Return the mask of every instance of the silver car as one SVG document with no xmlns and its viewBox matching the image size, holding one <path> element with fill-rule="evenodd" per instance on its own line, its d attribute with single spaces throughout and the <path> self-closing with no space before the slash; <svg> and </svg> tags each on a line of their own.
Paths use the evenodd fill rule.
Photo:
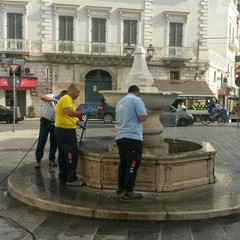
<svg viewBox="0 0 240 240">
<path fill-rule="evenodd" d="M 175 107 L 171 106 L 170 106 L 168 110 L 163 110 L 160 115 L 160 120 L 163 126 L 184 126 L 193 125 L 194 121 L 194 116 L 186 111 L 178 111 Z"/>
</svg>

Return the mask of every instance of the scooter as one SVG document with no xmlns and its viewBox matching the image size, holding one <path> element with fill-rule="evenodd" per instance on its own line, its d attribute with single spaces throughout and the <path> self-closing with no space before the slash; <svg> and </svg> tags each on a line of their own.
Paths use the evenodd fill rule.
<svg viewBox="0 0 240 240">
<path fill-rule="evenodd" d="M 220 125 L 224 125 L 227 121 L 228 117 L 228 113 L 226 109 L 226 108 L 223 107 L 219 110 L 218 110 L 217 114 L 205 116 L 202 117 L 201 121 L 203 125 L 207 125 L 211 123 L 214 123 L 215 121 Z"/>
</svg>

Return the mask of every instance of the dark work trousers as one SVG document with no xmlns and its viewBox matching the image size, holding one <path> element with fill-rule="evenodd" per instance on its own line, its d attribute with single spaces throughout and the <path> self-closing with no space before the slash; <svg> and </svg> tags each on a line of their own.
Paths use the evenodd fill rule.
<svg viewBox="0 0 240 240">
<path fill-rule="evenodd" d="M 118 172 L 118 188 L 123 190 L 127 192 L 132 192 L 134 188 L 137 174 L 137 171 L 140 165 L 142 156 L 142 150 L 143 142 L 139 140 L 130 139 L 128 138 L 117 139 L 116 141 L 119 151 L 120 160 Z"/>
<path fill-rule="evenodd" d="M 78 149 L 76 131 L 75 129 L 65 129 L 57 127 L 55 129 L 57 140 L 58 147 L 58 151 L 59 155 L 58 154 L 59 175 L 59 180 L 63 183 L 68 182 L 72 182 L 77 180 L 76 170 L 78 162 Z"/>
<path fill-rule="evenodd" d="M 50 135 L 50 145 L 49 156 L 49 160 L 55 160 L 55 156 L 57 148 L 57 142 L 55 132 L 54 122 L 52 122 L 42 117 L 40 120 L 40 126 L 38 142 L 35 154 L 35 157 L 37 161 L 41 161 L 41 158 L 42 160 L 44 154 L 44 150 L 48 137 L 49 133 Z"/>
</svg>

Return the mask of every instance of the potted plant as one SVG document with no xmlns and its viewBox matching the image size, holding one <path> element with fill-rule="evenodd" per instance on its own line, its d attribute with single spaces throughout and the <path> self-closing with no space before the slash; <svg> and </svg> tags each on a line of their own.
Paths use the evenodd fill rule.
<svg viewBox="0 0 240 240">
<path fill-rule="evenodd" d="M 34 105 L 29 105 L 28 108 L 28 117 L 30 118 L 34 118 L 35 116 L 35 109 Z"/>
</svg>

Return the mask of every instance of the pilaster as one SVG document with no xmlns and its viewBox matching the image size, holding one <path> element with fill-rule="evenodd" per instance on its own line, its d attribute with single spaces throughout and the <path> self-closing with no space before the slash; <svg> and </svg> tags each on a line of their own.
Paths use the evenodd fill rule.
<svg viewBox="0 0 240 240">
<path fill-rule="evenodd" d="M 42 2 L 42 13 L 41 17 L 42 21 L 41 27 L 42 25 L 42 32 L 41 30 L 42 37 L 42 41 L 47 40 L 51 40 L 52 38 L 51 34 L 52 32 L 52 20 L 51 22 L 52 16 L 52 10 L 51 8 L 52 0 L 41 0 Z"/>
<path fill-rule="evenodd" d="M 145 8 L 144 25 L 144 38 L 143 43 L 144 41 L 144 46 L 149 46 L 150 43 L 151 45 L 153 38 L 153 13 L 154 5 L 153 7 L 154 1 L 155 0 L 145 0 Z"/>
</svg>

